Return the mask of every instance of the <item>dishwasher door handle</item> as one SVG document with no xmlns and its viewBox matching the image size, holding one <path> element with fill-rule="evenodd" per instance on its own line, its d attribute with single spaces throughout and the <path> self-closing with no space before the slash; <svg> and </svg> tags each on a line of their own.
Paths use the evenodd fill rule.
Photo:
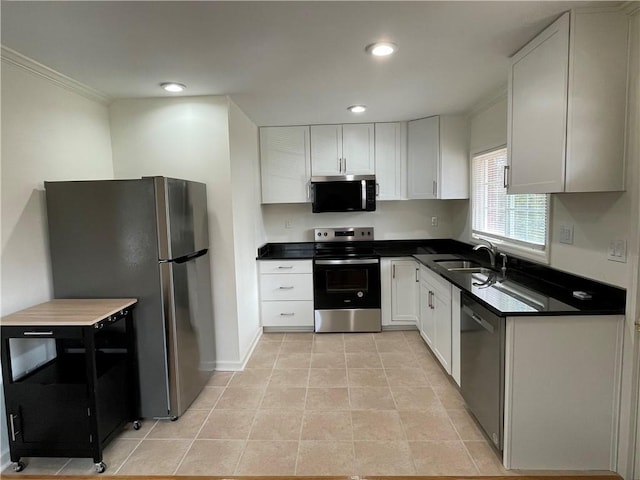
<svg viewBox="0 0 640 480">
<path fill-rule="evenodd" d="M 462 309 L 469 317 L 481 326 L 490 333 L 494 333 L 495 329 L 493 325 L 488 322 L 475 313 L 473 310 L 466 306 L 463 306 Z"/>
</svg>

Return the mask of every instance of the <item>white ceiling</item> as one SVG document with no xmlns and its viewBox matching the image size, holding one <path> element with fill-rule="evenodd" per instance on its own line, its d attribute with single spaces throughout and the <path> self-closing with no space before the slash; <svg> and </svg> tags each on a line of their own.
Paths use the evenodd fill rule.
<svg viewBox="0 0 640 480">
<path fill-rule="evenodd" d="M 517 1 L 486 2 L 482 1 L 396 1 L 216 2 L 114 1 L 110 2 L 2 1 L 1 44 L 114 98 L 165 96 L 158 83 L 173 80 L 187 85 L 186 95 L 229 95 L 257 125 L 275 125 L 406 120 L 437 114 L 463 112 L 507 82 L 507 58 L 566 9 L 595 2 Z M 366 45 L 378 40 L 394 41 L 399 47 L 396 56 L 375 60 L 363 52 Z M 356 116 L 346 111 L 347 105 L 366 103 L 368 112 Z"/>
</svg>

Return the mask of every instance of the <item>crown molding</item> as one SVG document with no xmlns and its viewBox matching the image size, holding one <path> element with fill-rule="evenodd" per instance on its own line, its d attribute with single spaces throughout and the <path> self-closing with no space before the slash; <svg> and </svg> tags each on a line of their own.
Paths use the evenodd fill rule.
<svg viewBox="0 0 640 480">
<path fill-rule="evenodd" d="M 627 1 L 623 2 L 620 8 L 626 14 L 631 16 L 640 13 L 640 2 L 636 1 Z"/>
<path fill-rule="evenodd" d="M 77 81 L 50 68 L 15 51 L 7 47 L 0 45 L 0 60 L 23 69 L 31 73 L 41 77 L 56 85 L 80 95 L 88 99 L 95 101 L 104 105 L 108 105 L 114 100 L 110 96 Z"/>
</svg>

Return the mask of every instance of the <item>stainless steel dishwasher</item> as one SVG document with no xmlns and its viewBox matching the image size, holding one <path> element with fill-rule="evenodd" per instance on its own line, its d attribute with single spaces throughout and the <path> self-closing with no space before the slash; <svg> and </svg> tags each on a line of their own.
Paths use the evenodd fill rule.
<svg viewBox="0 0 640 480">
<path fill-rule="evenodd" d="M 468 407 L 497 449 L 502 451 L 503 447 L 504 387 L 504 370 L 505 318 L 496 315 L 463 293 L 461 297 L 461 352 L 461 393 Z"/>
</svg>

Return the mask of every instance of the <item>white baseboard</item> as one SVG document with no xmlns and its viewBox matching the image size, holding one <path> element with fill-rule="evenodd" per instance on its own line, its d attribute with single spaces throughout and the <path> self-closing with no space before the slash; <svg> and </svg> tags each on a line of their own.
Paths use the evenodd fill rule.
<svg viewBox="0 0 640 480">
<path fill-rule="evenodd" d="M 262 335 L 262 329 L 261 327 L 257 329 L 251 344 L 246 353 L 241 359 L 233 361 L 216 361 L 214 370 L 221 371 L 242 371 L 245 367 L 254 350 L 257 345 L 259 340 Z"/>
</svg>

